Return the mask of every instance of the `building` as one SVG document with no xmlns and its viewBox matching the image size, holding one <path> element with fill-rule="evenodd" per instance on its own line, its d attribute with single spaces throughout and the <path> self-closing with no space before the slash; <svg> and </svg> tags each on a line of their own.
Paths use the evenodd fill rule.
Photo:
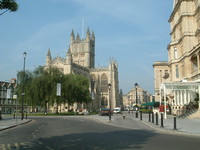
<svg viewBox="0 0 200 150">
<path fill-rule="evenodd" d="M 154 66 L 155 91 L 155 96 L 159 95 L 161 100 L 165 99 L 171 104 L 173 109 L 179 111 L 184 111 L 187 106 L 191 103 L 196 103 L 194 101 L 199 93 L 199 88 L 191 88 L 198 86 L 200 79 L 200 12 L 199 14 L 200 8 L 200 0 L 174 0 L 173 9 L 169 19 L 169 21 L 171 28 L 170 37 L 171 35 L 171 41 L 167 47 L 168 51 L 168 62 L 163 63 L 161 62 L 155 62 L 153 66 Z M 165 71 L 168 73 L 165 75 Z M 165 92 L 163 95 L 163 90 Z"/>
<path fill-rule="evenodd" d="M 15 90 L 17 86 L 16 81 L 16 79 L 11 79 L 11 81 L 9 82 L 0 81 L 0 114 L 3 113 L 11 113 L 15 110 L 16 106 L 16 101 L 13 97 L 15 93 Z"/>
<path fill-rule="evenodd" d="M 97 110 L 102 107 L 106 107 L 110 108 L 119 107 L 120 105 L 119 91 L 118 70 L 118 65 L 116 60 L 110 58 L 110 64 L 106 67 L 95 67 L 95 35 L 93 31 L 91 35 L 89 28 L 87 28 L 86 38 L 80 38 L 79 32 L 75 37 L 74 31 L 72 30 L 70 38 L 70 45 L 67 53 L 66 54 L 66 58 L 58 57 L 52 58 L 50 48 L 47 54 L 45 68 L 54 67 L 58 68 L 60 70 L 65 74 L 80 74 L 84 75 L 89 79 L 90 85 L 90 89 L 93 99 L 92 103 L 87 106 L 81 104 L 75 104 L 72 107 L 73 110 L 84 108 L 88 108 L 92 110 Z M 62 110 L 68 112 L 69 106 L 63 106 Z M 108 88 L 108 83 L 112 84 L 110 90 Z M 50 110 L 53 111 L 55 110 Z"/>
<path fill-rule="evenodd" d="M 169 69 L 168 62 L 164 61 L 160 62 L 162 61 L 158 62 L 154 62 L 153 66 L 154 70 L 154 81 L 155 97 L 155 101 L 159 101 L 160 99 L 160 87 L 161 83 L 170 81 L 169 73 Z"/>
<path fill-rule="evenodd" d="M 136 105 L 136 89 L 135 87 L 131 89 L 132 90 L 128 92 L 128 94 L 123 96 L 123 107 L 126 108 L 131 108 Z M 137 104 L 140 105 L 144 103 L 146 103 L 152 101 L 152 95 L 145 90 L 139 86 L 137 88 Z"/>
</svg>

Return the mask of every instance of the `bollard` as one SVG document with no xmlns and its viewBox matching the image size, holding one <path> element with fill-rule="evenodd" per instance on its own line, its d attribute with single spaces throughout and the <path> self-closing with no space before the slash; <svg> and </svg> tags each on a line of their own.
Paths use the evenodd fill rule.
<svg viewBox="0 0 200 150">
<path fill-rule="evenodd" d="M 151 112 L 149 110 L 149 122 L 151 122 Z"/>
<path fill-rule="evenodd" d="M 142 120 L 142 111 L 140 111 L 140 120 Z"/>
<path fill-rule="evenodd" d="M 13 114 L 13 119 L 15 119 L 15 111 Z"/>
<path fill-rule="evenodd" d="M 176 123 L 176 115 L 174 115 L 174 129 L 172 130 L 177 130 Z"/>
<path fill-rule="evenodd" d="M 154 123 L 154 113 L 152 111 L 152 123 Z"/>
<path fill-rule="evenodd" d="M 26 121 L 27 119 L 27 111 L 26 113 Z"/>
<path fill-rule="evenodd" d="M 161 127 L 165 127 L 163 125 L 163 113 L 161 113 Z"/>
<path fill-rule="evenodd" d="M 138 118 L 138 111 L 136 109 L 136 118 Z"/>
<path fill-rule="evenodd" d="M 123 119 L 125 119 L 125 115 L 123 113 Z"/>
<path fill-rule="evenodd" d="M 158 113 L 156 111 L 156 125 L 158 125 Z"/>
</svg>

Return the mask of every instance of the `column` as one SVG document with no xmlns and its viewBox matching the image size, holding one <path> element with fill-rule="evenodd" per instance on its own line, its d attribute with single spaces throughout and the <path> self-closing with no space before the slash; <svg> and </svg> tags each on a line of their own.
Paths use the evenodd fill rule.
<svg viewBox="0 0 200 150">
<path fill-rule="evenodd" d="M 180 105 L 184 106 L 183 105 L 183 91 L 180 91 Z"/>
<path fill-rule="evenodd" d="M 186 102 L 187 96 L 187 92 L 188 91 L 184 90 L 184 104 L 187 104 L 187 100 Z"/>
<path fill-rule="evenodd" d="M 180 93 L 181 92 L 177 91 L 177 104 L 179 107 L 180 103 L 179 104 L 180 97 Z"/>
<path fill-rule="evenodd" d="M 178 105 L 177 104 L 177 93 L 178 92 L 174 91 L 174 106 Z"/>
</svg>

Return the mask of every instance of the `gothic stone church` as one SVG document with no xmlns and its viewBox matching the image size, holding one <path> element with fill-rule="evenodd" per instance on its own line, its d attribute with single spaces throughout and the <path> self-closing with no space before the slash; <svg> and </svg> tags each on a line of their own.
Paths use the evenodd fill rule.
<svg viewBox="0 0 200 150">
<path fill-rule="evenodd" d="M 91 95 L 93 95 L 93 99 L 91 103 L 86 105 L 84 104 L 78 104 L 76 103 L 72 106 L 68 106 L 68 104 L 61 106 L 59 109 L 60 112 L 66 112 L 70 109 L 77 110 L 86 108 L 92 110 L 98 110 L 105 107 L 110 108 L 120 107 L 119 92 L 118 69 L 118 65 L 116 61 L 111 59 L 108 67 L 95 67 L 95 35 L 93 31 L 91 35 L 89 28 L 87 28 L 86 38 L 80 38 L 79 32 L 75 37 L 73 29 L 70 37 L 70 45 L 67 53 L 66 54 L 66 58 L 58 57 L 52 58 L 51 53 L 49 49 L 47 54 L 45 68 L 54 67 L 58 68 L 65 74 L 82 74 L 89 78 Z M 50 111 L 54 112 L 56 107 L 52 107 Z M 111 85 L 110 92 L 108 86 L 109 82 Z"/>
</svg>

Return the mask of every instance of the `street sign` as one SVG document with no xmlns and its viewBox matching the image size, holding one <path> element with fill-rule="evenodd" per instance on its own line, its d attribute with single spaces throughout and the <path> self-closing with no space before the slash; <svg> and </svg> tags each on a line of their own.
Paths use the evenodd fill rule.
<svg viewBox="0 0 200 150">
<path fill-rule="evenodd" d="M 16 100 L 17 100 L 17 95 L 13 95 L 13 99 Z"/>
<path fill-rule="evenodd" d="M 57 96 L 61 96 L 61 83 L 57 83 Z"/>
<path fill-rule="evenodd" d="M 10 97 L 11 93 L 11 89 L 7 89 L 7 99 L 8 99 L 12 98 Z"/>
</svg>

